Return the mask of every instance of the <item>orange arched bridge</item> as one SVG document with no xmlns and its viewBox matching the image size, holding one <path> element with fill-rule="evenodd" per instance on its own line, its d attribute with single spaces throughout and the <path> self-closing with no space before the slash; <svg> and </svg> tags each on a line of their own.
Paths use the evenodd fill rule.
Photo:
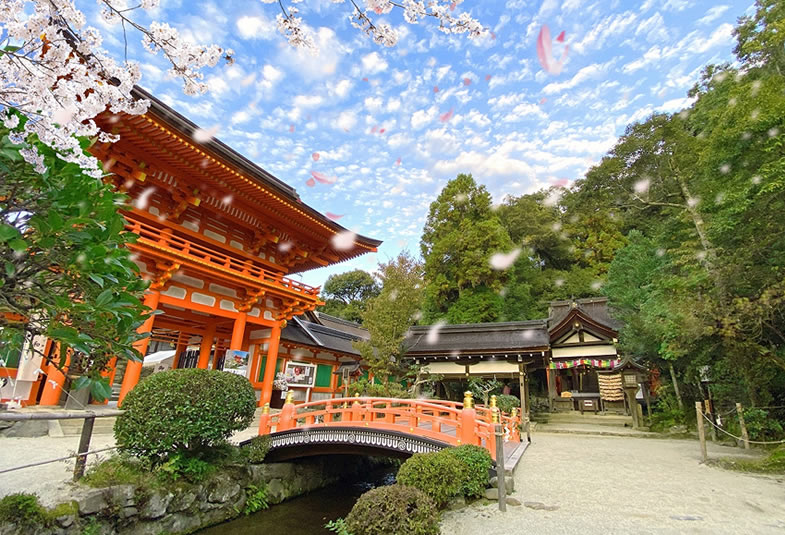
<svg viewBox="0 0 785 535">
<path fill-rule="evenodd" d="M 271 435 L 271 447 L 267 458 L 272 461 L 334 453 L 375 454 L 402 456 L 439 450 L 447 447 L 472 444 L 486 448 L 496 461 L 496 444 L 494 412 L 504 431 L 505 468 L 509 469 L 513 466 L 506 461 L 514 457 L 515 463 L 525 447 L 520 438 L 520 417 L 515 409 L 511 414 L 502 413 L 495 407 L 474 406 L 470 395 L 461 403 L 439 400 L 366 397 L 337 398 L 298 404 L 294 404 L 289 396 L 281 411 L 271 415 L 268 405 L 264 407 L 260 422 L 259 435 Z"/>
</svg>

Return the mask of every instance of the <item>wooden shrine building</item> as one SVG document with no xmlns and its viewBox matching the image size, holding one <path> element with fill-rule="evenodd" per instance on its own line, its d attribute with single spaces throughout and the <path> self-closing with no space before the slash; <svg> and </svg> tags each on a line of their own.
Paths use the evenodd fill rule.
<svg viewBox="0 0 785 535">
<path fill-rule="evenodd" d="M 344 361 L 356 361 L 348 335 L 329 326 L 294 318 L 320 306 L 319 290 L 290 278 L 292 274 L 341 262 L 378 249 L 380 241 L 357 235 L 348 248 L 336 248 L 331 238 L 347 229 L 302 202 L 295 190 L 215 138 L 201 144 L 194 139 L 197 126 L 145 91 L 137 88 L 136 95 L 152 102 L 148 112 L 140 116 L 104 114 L 96 120 L 104 130 L 120 135 L 119 142 L 93 145 L 91 152 L 102 161 L 117 189 L 129 194 L 134 207 L 124 212 L 128 230 L 140 236 L 130 247 L 143 277 L 152 281 L 143 302 L 161 314 L 150 317 L 141 329 L 153 334 L 135 345 L 142 355 L 163 348 L 174 349 L 171 366 L 228 369 L 246 375 L 257 391 L 261 404 L 270 400 L 275 372 L 295 357 L 315 366 L 314 385 L 308 389 L 307 396 L 330 395 L 338 388 L 334 373 Z M 54 405 L 63 402 L 66 377 L 54 365 L 46 366 L 33 359 L 20 359 L 20 365 L 35 371 L 2 368 L 14 383 L 15 398 L 26 404 Z M 124 369 L 110 370 L 111 381 L 120 385 L 119 402 L 137 384 L 143 367 L 142 362 L 128 362 Z"/>
</svg>

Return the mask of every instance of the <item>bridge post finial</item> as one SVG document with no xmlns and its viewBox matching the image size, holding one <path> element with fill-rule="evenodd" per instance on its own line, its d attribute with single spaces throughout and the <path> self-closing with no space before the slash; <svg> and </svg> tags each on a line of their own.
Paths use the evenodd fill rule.
<svg viewBox="0 0 785 535">
<path fill-rule="evenodd" d="M 270 420 L 270 407 L 269 403 L 265 403 L 262 408 L 262 413 L 260 417 L 259 431 L 259 435 L 264 435 L 269 434 L 270 430 L 269 426 Z"/>
<path fill-rule="evenodd" d="M 500 422 L 499 410 L 498 407 L 493 407 L 492 405 L 491 409 L 492 419 L 492 423 L 497 424 Z"/>
<path fill-rule="evenodd" d="M 496 395 L 492 395 L 490 399 L 490 406 L 493 410 L 493 408 L 497 408 L 497 397 Z"/>
<path fill-rule="evenodd" d="M 282 431 L 296 427 L 295 410 L 295 406 L 293 402 L 293 393 L 290 389 L 287 394 L 285 402 L 278 419 L 277 431 Z"/>
<path fill-rule="evenodd" d="M 463 401 L 464 408 L 469 408 L 469 409 L 473 408 L 474 405 L 473 400 L 473 395 L 471 391 L 465 391 L 464 396 L 464 403 Z"/>
<path fill-rule="evenodd" d="M 287 393 L 285 401 L 285 404 L 292 404 L 293 402 L 293 391 L 291 390 L 290 389 Z"/>
</svg>

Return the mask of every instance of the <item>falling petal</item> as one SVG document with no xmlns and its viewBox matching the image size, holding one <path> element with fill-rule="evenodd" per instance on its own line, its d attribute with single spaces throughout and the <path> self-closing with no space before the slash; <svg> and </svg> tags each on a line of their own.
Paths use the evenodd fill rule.
<svg viewBox="0 0 785 535">
<path fill-rule="evenodd" d="M 548 100 L 544 97 L 540 99 L 539 104 L 542 105 L 546 103 L 547 101 Z"/>
<path fill-rule="evenodd" d="M 367 77 L 363 77 L 362 80 L 364 82 L 369 82 L 369 79 Z"/>
<path fill-rule="evenodd" d="M 294 125 L 290 125 L 289 130 L 290 133 L 294 133 L 295 131 L 295 127 Z"/>
<path fill-rule="evenodd" d="M 314 187 L 315 185 L 315 180 L 312 178 L 311 178 L 306 181 L 306 186 L 310 187 Z"/>
<path fill-rule="evenodd" d="M 457 2 L 452 2 L 450 5 L 450 10 L 453 11 L 455 10 L 457 6 Z"/>
<path fill-rule="evenodd" d="M 193 132 L 193 138 L 195 142 L 200 143 L 206 143 L 213 139 L 213 138 L 217 133 L 219 129 L 219 125 L 213 125 L 215 126 L 206 129 L 198 128 Z"/>
<path fill-rule="evenodd" d="M 556 39 L 557 42 L 563 43 L 565 39 L 565 31 L 562 31 L 558 36 Z"/>
<path fill-rule="evenodd" d="M 336 234 L 331 238 L 331 243 L 333 247 L 337 250 L 341 251 L 345 251 L 353 248 L 356 237 L 355 233 L 347 230 Z"/>
<path fill-rule="evenodd" d="M 492 40 L 495 40 L 496 38 L 496 34 L 493 32 L 491 32 L 491 36 Z"/>
<path fill-rule="evenodd" d="M 565 178 L 560 178 L 562 179 L 557 179 L 553 181 L 553 184 L 560 187 L 566 187 L 569 182 L 569 179 Z"/>
<path fill-rule="evenodd" d="M 312 177 L 317 181 L 324 184 L 332 184 L 336 182 L 337 178 L 331 178 L 317 171 L 311 171 Z"/>
<path fill-rule="evenodd" d="M 395 163 L 396 166 L 400 166 L 402 161 L 401 157 L 398 157 Z"/>
<path fill-rule="evenodd" d="M 386 130 L 385 128 L 381 128 L 379 131 L 379 134 L 384 134 Z"/>
<path fill-rule="evenodd" d="M 313 154 L 312 152 L 312 158 L 314 161 L 318 161 L 320 159 L 320 155 L 318 152 L 314 152 Z"/>
<path fill-rule="evenodd" d="M 438 86 L 434 86 L 433 88 L 433 92 L 436 93 L 440 92 L 439 91 L 439 87 Z"/>
<path fill-rule="evenodd" d="M 463 85 L 466 86 L 470 85 L 472 81 L 469 77 L 463 79 Z"/>
<path fill-rule="evenodd" d="M 550 74 L 557 75 L 561 72 L 568 52 L 568 47 L 565 46 L 560 60 L 556 61 L 553 55 L 550 31 L 547 25 L 543 25 L 540 31 L 537 41 L 537 56 L 544 70 Z"/>
<path fill-rule="evenodd" d="M 203 168 L 206 168 L 209 164 L 209 160 L 205 158 L 200 162 L 200 166 Z"/>
<path fill-rule="evenodd" d="M 497 253 L 491 256 L 490 261 L 490 266 L 496 270 L 503 270 L 507 269 L 514 264 L 515 261 L 521 253 L 521 249 L 518 248 L 508 253 Z"/>
<path fill-rule="evenodd" d="M 142 191 L 142 192 L 133 202 L 134 207 L 140 210 L 146 210 L 151 196 L 156 189 L 155 187 L 149 187 Z"/>
<path fill-rule="evenodd" d="M 227 195 L 222 198 L 222 203 L 227 205 L 232 203 L 233 197 L 230 193 L 230 195 Z"/>
<path fill-rule="evenodd" d="M 731 168 L 731 167 L 728 163 L 721 165 L 719 169 L 722 174 L 727 174 L 730 172 Z"/>
<path fill-rule="evenodd" d="M 564 286 L 563 285 L 565 281 L 562 279 L 557 279 L 554 281 L 554 285 L 558 287 Z"/>
<path fill-rule="evenodd" d="M 325 212 L 325 215 L 331 220 L 336 221 L 340 219 L 345 216 L 343 214 L 339 215 L 328 211 L 329 212 Z"/>
<path fill-rule="evenodd" d="M 440 121 L 442 122 L 446 122 L 450 120 L 452 118 L 453 114 L 453 109 L 450 109 L 449 111 L 445 113 L 440 116 Z"/>
<path fill-rule="evenodd" d="M 278 246 L 278 250 L 282 252 L 282 253 L 286 253 L 290 251 L 293 245 L 289 242 L 281 242 Z"/>
<path fill-rule="evenodd" d="M 487 74 L 485 77 L 485 81 L 490 81 L 492 77 L 490 74 Z"/>
<path fill-rule="evenodd" d="M 646 178 L 638 181 L 634 184 L 633 188 L 636 193 L 641 194 L 648 192 L 650 185 L 650 180 Z"/>
<path fill-rule="evenodd" d="M 116 162 L 115 158 L 111 158 L 105 162 L 103 162 L 103 167 L 104 171 L 109 171 Z"/>
<path fill-rule="evenodd" d="M 376 125 L 372 127 L 371 132 L 372 133 L 376 133 L 378 130 L 378 125 L 377 127 Z"/>
<path fill-rule="evenodd" d="M 71 121 L 74 115 L 75 111 L 72 107 L 67 107 L 65 108 L 61 108 L 54 112 L 52 116 L 52 120 L 56 123 L 62 125 L 67 123 Z"/>
<path fill-rule="evenodd" d="M 442 327 L 446 325 L 446 321 L 442 320 L 439 320 L 431 326 L 426 337 L 426 341 L 428 345 L 433 345 L 437 343 L 439 339 L 439 332 Z"/>
</svg>

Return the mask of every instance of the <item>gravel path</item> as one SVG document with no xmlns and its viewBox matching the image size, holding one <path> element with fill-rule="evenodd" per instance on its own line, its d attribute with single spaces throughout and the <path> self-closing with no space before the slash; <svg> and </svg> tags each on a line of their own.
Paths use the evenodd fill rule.
<svg viewBox="0 0 785 535">
<path fill-rule="evenodd" d="M 563 435 L 536 434 L 515 473 L 515 497 L 522 502 L 537 502 L 554 510 L 538 509 L 522 506 L 508 506 L 506 513 L 499 513 L 497 504 L 479 505 L 443 514 L 442 529 L 443 535 L 508 535 L 522 533 L 564 534 L 657 533 L 785 533 L 785 479 L 742 474 L 700 464 L 698 444 L 693 441 Z M 712 447 L 709 458 L 739 454 L 736 448 Z"/>
</svg>

